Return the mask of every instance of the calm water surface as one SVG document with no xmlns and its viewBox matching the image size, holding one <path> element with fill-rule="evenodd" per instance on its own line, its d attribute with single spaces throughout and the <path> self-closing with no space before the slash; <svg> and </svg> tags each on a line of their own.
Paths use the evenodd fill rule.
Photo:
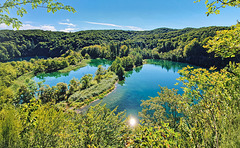
<svg viewBox="0 0 240 148">
<path fill-rule="evenodd" d="M 57 85 L 57 83 L 62 82 L 69 84 L 70 80 L 74 78 L 80 79 L 86 74 L 93 74 L 94 77 L 96 72 L 98 68 L 98 65 L 101 65 L 107 69 L 112 63 L 113 62 L 108 60 L 102 59 L 94 59 L 86 66 L 76 70 L 71 71 L 71 72 L 66 73 L 52 72 L 54 73 L 41 74 L 37 76 L 36 76 L 32 79 L 35 80 L 37 82 L 44 81 L 43 85 L 44 84 L 51 86 L 51 87 Z"/>
<path fill-rule="evenodd" d="M 108 108 L 113 109 L 118 106 L 117 111 L 122 111 L 126 110 L 127 116 L 129 115 L 137 117 L 138 114 L 141 110 L 141 100 L 146 100 L 150 97 L 154 97 L 158 95 L 157 92 L 160 91 L 159 85 L 162 86 L 166 86 L 169 88 L 174 88 L 179 89 L 179 93 L 183 92 L 181 89 L 181 85 L 173 85 L 178 81 L 175 79 L 181 76 L 176 72 L 186 66 L 187 64 L 161 60 L 148 60 L 148 63 L 129 72 L 126 75 L 125 81 L 119 82 L 116 89 L 110 94 L 101 100 L 95 102 L 84 108 L 86 110 L 90 106 L 94 105 L 100 102 L 100 101 L 108 107 Z M 71 71 L 70 73 L 60 74 L 62 73 L 53 73 L 45 75 L 40 75 L 33 78 L 37 82 L 45 80 L 44 84 L 49 84 L 47 85 L 53 86 L 60 82 L 68 83 L 74 77 L 80 79 L 83 75 L 88 74 L 95 74 L 98 65 L 102 65 L 107 68 L 111 65 L 111 61 L 103 60 L 94 60 L 87 66 L 79 69 L 75 71 Z"/>
</svg>

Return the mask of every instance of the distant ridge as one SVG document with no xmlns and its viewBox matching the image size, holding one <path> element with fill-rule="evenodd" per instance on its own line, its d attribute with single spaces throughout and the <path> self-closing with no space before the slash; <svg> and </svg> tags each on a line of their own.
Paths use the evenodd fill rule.
<svg viewBox="0 0 240 148">
<path fill-rule="evenodd" d="M 81 31 L 70 33 L 63 32 L 57 31 L 29 30 L 0 30 L 0 61 L 7 61 L 13 59 L 13 58 L 38 56 L 51 57 L 56 57 L 60 56 L 70 49 L 78 51 L 87 46 L 95 45 L 99 45 L 108 46 L 112 42 L 117 46 L 126 45 L 132 48 L 136 48 L 145 49 L 149 50 L 158 49 L 158 52 L 167 52 L 177 48 L 180 46 L 182 47 L 195 38 L 198 38 L 198 41 L 201 42 L 206 38 L 215 35 L 218 30 L 228 29 L 230 27 L 222 27 L 210 26 L 212 27 L 192 28 L 177 29 L 167 28 L 163 27 L 152 30 L 146 31 L 137 31 L 115 30 L 91 30 Z"/>
</svg>

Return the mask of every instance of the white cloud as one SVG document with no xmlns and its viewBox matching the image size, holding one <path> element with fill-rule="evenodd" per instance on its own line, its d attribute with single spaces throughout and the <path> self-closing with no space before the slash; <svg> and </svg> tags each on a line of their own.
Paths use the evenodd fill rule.
<svg viewBox="0 0 240 148">
<path fill-rule="evenodd" d="M 53 31 L 57 31 L 55 27 L 50 25 L 45 25 L 35 26 L 28 24 L 23 24 L 21 28 L 20 26 L 20 30 L 26 30 L 33 29 L 48 30 Z"/>
<path fill-rule="evenodd" d="M 66 28 L 62 30 L 59 31 L 66 32 L 72 32 L 76 31 L 76 28 Z"/>
<path fill-rule="evenodd" d="M 145 30 L 139 27 L 133 26 L 125 26 L 125 27 L 130 29 L 130 30 L 143 31 Z"/>
<path fill-rule="evenodd" d="M 67 25 L 69 27 L 76 27 L 76 25 L 71 23 L 63 23 L 61 22 L 58 24 L 63 25 Z"/>
<path fill-rule="evenodd" d="M 39 28 L 42 30 L 46 30 L 57 31 L 55 27 L 50 25 L 44 25 Z"/>
<path fill-rule="evenodd" d="M 0 24 L 0 29 L 12 29 L 12 27 L 10 26 L 5 25 L 7 24 Z"/>
<path fill-rule="evenodd" d="M 86 21 L 86 23 L 91 24 L 99 25 L 108 26 L 115 27 L 127 30 L 133 30 L 142 31 L 145 29 L 139 28 L 141 27 L 131 26 L 124 26 L 113 24 L 108 23 L 104 23 L 92 22 Z"/>
<path fill-rule="evenodd" d="M 90 22 L 86 21 L 86 23 L 99 25 L 108 26 L 117 27 L 122 28 L 122 26 L 113 24 L 105 23 L 104 23 Z"/>
<path fill-rule="evenodd" d="M 62 25 L 66 25 L 68 27 L 66 28 L 58 31 L 69 32 L 73 32 L 77 30 L 78 29 L 74 27 L 78 26 L 72 23 L 71 24 L 69 19 L 65 19 L 67 20 L 64 20 L 64 22 L 59 22 L 58 24 Z"/>
<path fill-rule="evenodd" d="M 23 30 L 36 29 L 44 30 L 57 31 L 55 27 L 51 25 L 45 25 L 35 26 L 28 24 L 23 24 L 20 28 L 19 30 Z M 0 24 L 0 29 L 14 29 L 10 26 L 8 26 L 4 24 Z M 14 30 L 16 30 L 15 28 Z"/>
</svg>

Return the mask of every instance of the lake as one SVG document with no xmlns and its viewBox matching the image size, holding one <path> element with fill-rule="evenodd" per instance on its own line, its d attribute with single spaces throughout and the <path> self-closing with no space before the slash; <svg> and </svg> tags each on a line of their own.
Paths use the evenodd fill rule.
<svg viewBox="0 0 240 148">
<path fill-rule="evenodd" d="M 36 81 L 36 82 L 45 81 L 42 83 L 50 86 L 52 86 L 50 87 L 57 85 L 57 83 L 62 82 L 69 84 L 70 80 L 74 78 L 80 79 L 86 74 L 93 74 L 94 77 L 96 72 L 98 68 L 98 65 L 102 65 L 103 67 L 107 69 L 112 63 L 113 62 L 105 59 L 93 59 L 88 65 L 79 69 L 71 71 L 72 72 L 64 73 L 55 72 L 51 73 L 43 73 L 36 76 L 32 79 Z"/>
<path fill-rule="evenodd" d="M 141 100 L 146 100 L 150 97 L 155 97 L 160 90 L 159 85 L 164 87 L 165 85 L 169 88 L 174 88 L 178 89 L 180 94 L 184 93 L 181 89 L 182 85 L 180 84 L 176 86 L 175 84 L 179 81 L 175 80 L 181 75 L 176 72 L 189 64 L 180 63 L 163 60 L 147 60 L 148 64 L 144 64 L 143 66 L 135 68 L 134 70 L 126 73 L 125 80 L 118 83 L 115 90 L 107 96 L 102 99 L 103 100 L 96 101 L 92 103 L 88 106 L 84 108 L 86 110 L 90 106 L 94 105 L 100 102 L 100 101 L 108 107 L 108 108 L 113 109 L 116 107 L 118 112 L 126 110 L 127 116 L 132 116 L 137 117 L 139 112 L 141 111 Z M 42 74 L 37 76 L 33 78 L 36 82 L 39 82 L 45 80 L 44 84 L 48 85 L 53 86 L 60 82 L 69 83 L 71 79 L 75 77 L 79 79 L 86 74 L 95 74 L 98 65 L 103 65 L 106 69 L 111 65 L 112 61 L 105 60 L 101 59 L 95 59 L 90 62 L 87 66 L 71 72 L 67 73 L 56 73 L 58 72 L 47 74 Z"/>
</svg>

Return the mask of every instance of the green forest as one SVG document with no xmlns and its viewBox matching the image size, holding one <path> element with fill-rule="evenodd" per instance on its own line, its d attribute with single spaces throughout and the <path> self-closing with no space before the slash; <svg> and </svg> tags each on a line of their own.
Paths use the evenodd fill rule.
<svg viewBox="0 0 240 148">
<path fill-rule="evenodd" d="M 205 67 L 209 67 L 214 65 L 220 68 L 226 66 L 230 59 L 215 58 L 213 53 L 208 53 L 206 48 L 203 47 L 209 39 L 216 35 L 216 31 L 225 30 L 229 30 L 231 27 L 205 27 L 197 29 L 193 28 L 178 29 L 162 28 L 149 31 L 133 31 L 111 30 L 101 30 L 83 31 L 72 33 L 55 32 L 38 30 L 21 30 L 17 31 L 7 30 L 0 30 L 0 62 L 8 61 L 14 58 L 25 57 L 37 57 L 35 56 L 43 57 L 59 57 L 64 54 L 69 50 L 80 52 L 84 57 L 86 53 L 92 58 L 98 58 L 115 59 L 117 56 L 120 57 L 131 55 L 140 54 L 145 59 L 163 59 L 181 62 L 185 62 L 196 65 Z M 236 61 L 236 58 L 232 58 L 231 61 Z"/>
<path fill-rule="evenodd" d="M 193 147 L 240 147 L 240 141 L 240 74 L 239 54 L 240 50 L 240 23 L 229 27 L 210 27 L 177 29 L 161 28 L 149 31 L 97 30 L 81 31 L 72 33 L 56 32 L 37 30 L 0 30 L 0 147 L 7 148 L 24 147 L 87 147 L 91 148 L 100 147 Z M 136 126 L 131 126 L 131 121 L 125 112 L 117 112 L 117 107 L 113 110 L 108 109 L 105 105 L 98 104 L 90 108 L 84 113 L 77 110 L 95 100 L 101 99 L 113 90 L 118 81 L 124 80 L 125 73 L 146 63 L 146 59 L 161 59 L 187 63 L 200 66 L 205 68 L 195 68 L 188 66 L 178 72 L 182 75 L 178 79 L 179 83 L 183 83 L 183 94 L 179 94 L 178 90 L 161 87 L 157 97 L 152 97 L 148 100 L 141 102 L 142 110 L 139 114 L 140 120 Z M 31 78 L 39 74 L 55 72 L 68 72 L 86 66 L 90 60 L 97 58 L 109 59 L 113 61 L 108 69 L 99 65 L 94 78 L 92 74 L 86 74 L 80 79 L 73 78 L 69 84 L 61 82 L 52 87 L 35 82 Z M 218 13 L 218 9 L 213 5 L 217 2 L 224 8 L 227 6 L 236 7 L 240 5 L 238 0 L 217 1 L 209 4 L 206 0 L 208 10 L 207 14 Z M 0 23 L 15 23 L 5 18 L 0 14 Z M 34 57 L 29 60 L 14 61 L 15 58 L 23 58 L 25 57 Z M 75 11 L 73 8 L 60 6 L 64 9 Z M 55 12 L 54 6 L 50 11 Z M 0 6 L 0 12 L 4 9 Z M 42 1 L 36 3 L 41 5 Z"/>
</svg>

